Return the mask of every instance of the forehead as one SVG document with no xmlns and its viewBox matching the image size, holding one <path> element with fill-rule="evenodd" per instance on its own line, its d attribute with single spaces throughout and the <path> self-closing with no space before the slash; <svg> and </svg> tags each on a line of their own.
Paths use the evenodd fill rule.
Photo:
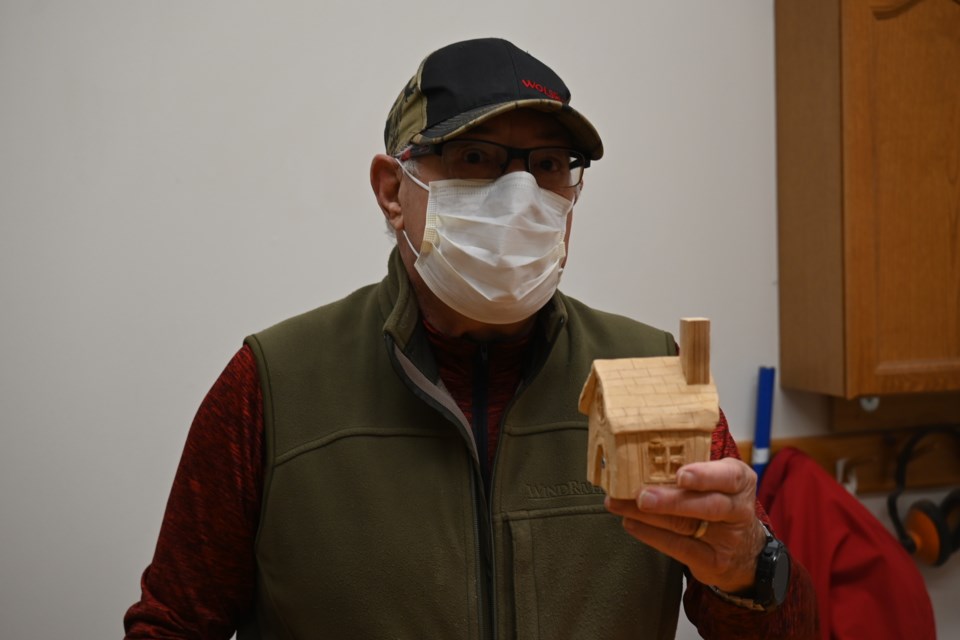
<svg viewBox="0 0 960 640">
<path fill-rule="evenodd" d="M 568 146 L 573 142 L 569 132 L 549 113 L 531 109 L 518 109 L 501 114 L 464 132 L 461 137 L 465 138 L 489 140 L 510 146 L 524 147 L 535 146 Z"/>
</svg>

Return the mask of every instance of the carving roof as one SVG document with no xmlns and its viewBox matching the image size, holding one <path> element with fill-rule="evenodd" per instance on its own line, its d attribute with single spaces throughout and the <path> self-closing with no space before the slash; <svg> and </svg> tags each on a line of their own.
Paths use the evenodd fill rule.
<svg viewBox="0 0 960 640">
<path fill-rule="evenodd" d="M 656 357 L 652 358 L 628 358 L 605 360 L 595 360 L 580 398 L 580 411 L 588 414 L 595 397 L 594 389 L 598 383 L 602 391 L 603 402 L 602 413 L 612 432 L 619 433 L 646 430 L 689 430 L 712 431 L 719 420 L 719 404 L 718 395 L 712 376 L 710 384 L 687 385 L 679 357 Z"/>
</svg>

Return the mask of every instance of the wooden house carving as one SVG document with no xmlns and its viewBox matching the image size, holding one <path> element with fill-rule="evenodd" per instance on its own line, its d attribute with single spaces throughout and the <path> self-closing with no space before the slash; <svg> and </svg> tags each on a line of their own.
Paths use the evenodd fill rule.
<svg viewBox="0 0 960 640">
<path fill-rule="evenodd" d="M 711 435 L 719 419 L 718 394 L 709 370 L 709 320 L 704 318 L 681 319 L 680 332 L 680 355 L 673 357 L 633 358 L 595 360 L 579 400 L 579 410 L 589 417 L 587 480 L 604 489 L 610 497 L 633 499 L 645 485 L 675 483 L 677 469 L 690 462 L 710 460 Z"/>
</svg>

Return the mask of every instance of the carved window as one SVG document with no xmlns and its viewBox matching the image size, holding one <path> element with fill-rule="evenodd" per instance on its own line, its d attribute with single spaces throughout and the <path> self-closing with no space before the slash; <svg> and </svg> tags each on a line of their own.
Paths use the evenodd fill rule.
<svg viewBox="0 0 960 640">
<path fill-rule="evenodd" d="M 647 455 L 645 463 L 645 473 L 648 482 L 669 482 L 675 479 L 676 473 L 685 462 L 684 443 L 678 440 L 667 441 L 656 440 L 650 442 L 647 447 Z"/>
</svg>

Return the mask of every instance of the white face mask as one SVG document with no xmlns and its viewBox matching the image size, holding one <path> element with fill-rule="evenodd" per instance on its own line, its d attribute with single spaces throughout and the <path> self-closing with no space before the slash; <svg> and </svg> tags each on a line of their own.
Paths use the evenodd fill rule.
<svg viewBox="0 0 960 640">
<path fill-rule="evenodd" d="M 403 169 L 415 183 L 429 192 L 423 242 L 419 253 L 403 232 L 417 257 L 415 268 L 431 291 L 445 304 L 466 317 L 488 324 L 503 324 L 521 321 L 536 313 L 552 296 L 558 287 L 565 250 L 564 240 L 567 217 L 574 203 L 553 192 L 540 188 L 533 176 L 525 172 L 510 172 L 494 181 L 466 180 L 438 180 L 426 185 Z"/>
</svg>

